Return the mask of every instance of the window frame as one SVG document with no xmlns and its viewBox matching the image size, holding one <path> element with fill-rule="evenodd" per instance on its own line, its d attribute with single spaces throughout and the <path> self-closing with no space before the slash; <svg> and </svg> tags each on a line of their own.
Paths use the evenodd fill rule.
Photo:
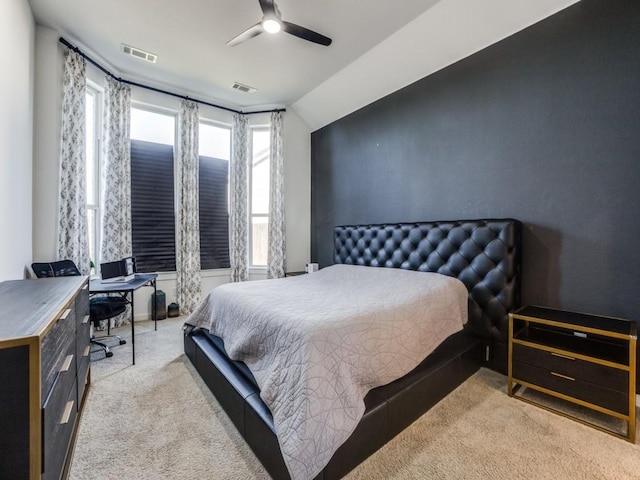
<svg viewBox="0 0 640 480">
<path fill-rule="evenodd" d="M 88 247 L 93 250 L 95 258 L 90 258 L 94 265 L 94 271 L 98 271 L 97 268 L 101 261 L 100 253 L 101 237 L 101 183 L 102 153 L 101 142 L 103 129 L 102 118 L 104 89 L 95 83 L 87 79 L 85 89 L 85 96 L 89 95 L 93 96 L 94 102 L 94 113 L 93 117 L 94 131 L 94 140 L 93 144 L 94 154 L 94 165 L 93 186 L 95 193 L 95 203 L 90 203 L 88 194 L 86 199 L 87 229 L 87 233 L 89 233 L 89 212 L 93 212 L 94 216 L 93 236 L 94 240 L 94 245 Z M 88 168 L 88 159 L 85 157 L 85 168 Z M 87 132 L 85 132 L 85 141 L 87 141 Z"/>
<path fill-rule="evenodd" d="M 231 174 L 230 169 L 232 150 L 233 136 L 232 125 L 227 123 L 200 116 L 199 117 L 199 125 L 203 124 L 207 126 L 214 127 L 226 130 L 229 132 L 229 159 L 227 160 L 229 164 L 229 175 Z M 230 177 L 227 178 L 227 214 L 230 215 Z M 201 272 L 207 272 L 228 271 L 230 267 L 214 268 L 209 268 L 205 269 L 201 267 Z M 205 155 L 198 151 L 199 158 Z M 202 257 L 202 244 L 200 247 Z M 229 239 L 227 240 L 230 249 Z M 219 160 L 225 160 L 224 158 Z M 201 231 L 199 235 L 202 235 Z"/>
<path fill-rule="evenodd" d="M 177 257 L 177 224 L 178 200 L 176 192 L 179 186 L 177 174 L 178 148 L 179 113 L 177 110 L 139 101 L 132 100 L 130 107 L 131 111 L 135 109 L 157 114 L 172 117 L 174 122 L 173 137 L 173 162 L 172 160 L 173 173 L 174 193 L 173 197 L 175 226 L 174 234 L 175 244 L 174 253 Z M 176 270 L 163 270 L 156 273 L 169 274 L 176 274 Z M 129 138 L 130 143 L 132 138 L 130 133 Z M 148 142 L 150 140 L 140 140 Z M 132 241 L 133 239 L 133 231 L 132 233 Z"/>
<path fill-rule="evenodd" d="M 266 132 L 270 133 L 271 127 L 269 124 L 264 124 L 260 125 L 255 125 L 250 127 L 250 149 L 251 161 L 249 171 L 249 185 L 248 200 L 249 222 L 249 230 L 248 235 L 249 239 L 249 269 L 266 270 L 268 265 L 254 264 L 253 233 L 253 218 L 266 218 L 268 226 L 271 206 L 269 204 L 268 211 L 266 214 L 261 213 L 257 214 L 253 212 L 253 165 L 254 143 L 254 132 Z M 271 162 L 270 153 L 269 151 L 269 162 Z"/>
</svg>

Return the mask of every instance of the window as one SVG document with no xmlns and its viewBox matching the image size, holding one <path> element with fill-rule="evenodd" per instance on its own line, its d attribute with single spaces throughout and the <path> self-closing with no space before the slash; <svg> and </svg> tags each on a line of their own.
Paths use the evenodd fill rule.
<svg viewBox="0 0 640 480">
<path fill-rule="evenodd" d="M 86 179 L 87 224 L 89 247 L 89 258 L 96 266 L 99 262 L 98 254 L 99 252 L 100 231 L 99 227 L 100 179 L 100 113 L 101 95 L 99 91 L 92 86 L 87 86 L 86 91 Z"/>
<path fill-rule="evenodd" d="M 251 220 L 250 227 L 250 266 L 267 266 L 268 236 L 269 200 L 270 180 L 270 132 L 268 128 L 256 128 L 252 130 L 251 143 L 252 158 L 250 176 L 251 180 L 250 197 L 250 216 Z"/>
<path fill-rule="evenodd" d="M 133 107 L 131 112 L 131 193 L 132 237 L 132 249 L 139 272 L 176 271 L 175 247 L 174 167 L 175 115 Z"/>
<path fill-rule="evenodd" d="M 229 171 L 229 164 L 231 144 L 231 130 L 227 127 L 222 127 L 207 123 L 200 123 L 199 136 L 199 210 L 201 269 L 230 268 L 229 254 L 228 197 Z"/>
</svg>

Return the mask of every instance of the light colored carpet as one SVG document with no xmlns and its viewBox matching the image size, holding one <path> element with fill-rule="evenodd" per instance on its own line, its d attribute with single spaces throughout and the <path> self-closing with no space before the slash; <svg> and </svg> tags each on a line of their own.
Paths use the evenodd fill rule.
<svg viewBox="0 0 640 480">
<path fill-rule="evenodd" d="M 159 320 L 157 333 L 152 322 L 136 322 L 136 365 L 132 367 L 130 343 L 114 348 L 113 358 L 92 362 L 92 382 L 81 421 L 70 476 L 74 480 L 97 479 L 199 479 L 245 480 L 269 478 L 183 353 L 181 329 L 183 318 Z M 505 376 L 482 369 L 410 427 L 347 476 L 348 480 L 484 479 L 640 479 L 640 447 L 507 396 Z M 129 327 L 115 330 L 129 341 Z"/>
</svg>

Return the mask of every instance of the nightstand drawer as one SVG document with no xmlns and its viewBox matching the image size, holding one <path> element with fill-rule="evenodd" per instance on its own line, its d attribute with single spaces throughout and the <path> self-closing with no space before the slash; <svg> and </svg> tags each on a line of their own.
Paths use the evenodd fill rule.
<svg viewBox="0 0 640 480">
<path fill-rule="evenodd" d="M 614 390 L 550 370 L 514 360 L 512 364 L 512 375 L 515 381 L 521 381 L 572 397 L 625 415 L 629 415 L 629 399 L 628 394 Z"/>
<path fill-rule="evenodd" d="M 568 354 L 565 355 L 514 343 L 513 346 L 513 360 L 535 365 L 541 368 L 599 385 L 601 385 L 627 394 L 629 389 L 629 372 L 627 371 L 575 358 Z"/>
</svg>

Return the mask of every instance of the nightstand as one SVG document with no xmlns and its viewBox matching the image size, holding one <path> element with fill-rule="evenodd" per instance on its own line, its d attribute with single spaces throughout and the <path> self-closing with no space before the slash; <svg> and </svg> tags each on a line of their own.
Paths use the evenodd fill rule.
<svg viewBox="0 0 640 480">
<path fill-rule="evenodd" d="M 509 342 L 508 395 L 541 407 L 635 443 L 636 417 L 636 355 L 637 323 L 629 320 L 571 312 L 541 307 L 527 306 L 509 315 Z M 610 422 L 594 421 L 590 415 L 580 415 L 580 407 L 586 407 L 586 413 L 590 411 Z M 536 395 L 525 395 L 526 390 L 533 390 Z M 573 406 L 578 408 L 564 408 L 563 403 Z M 614 424 L 622 422 L 622 428 L 616 428 Z"/>
</svg>

